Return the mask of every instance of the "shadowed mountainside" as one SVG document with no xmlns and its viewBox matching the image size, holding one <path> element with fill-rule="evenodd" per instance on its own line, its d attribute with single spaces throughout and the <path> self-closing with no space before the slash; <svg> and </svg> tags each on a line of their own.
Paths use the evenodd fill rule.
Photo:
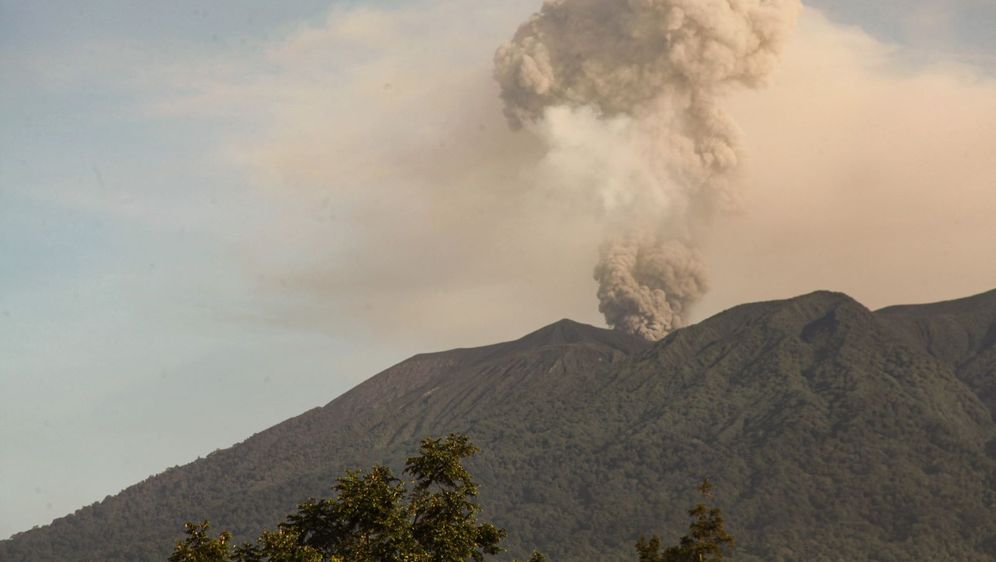
<svg viewBox="0 0 996 562">
<path fill-rule="evenodd" d="M 996 312 L 996 290 L 972 297 L 922 306 L 900 306 L 883 309 L 877 313 L 904 332 L 924 350 L 953 369 L 962 381 L 970 387 L 988 407 L 991 412 L 996 408 Z"/>
<path fill-rule="evenodd" d="M 793 299 L 739 306 L 651 345 L 618 333 L 563 320 L 510 343 L 416 356 L 379 374 L 331 402 L 182 468 L 171 469 L 63 519 L 0 543 L 0 560 L 164 560 L 185 521 L 206 519 L 247 539 L 277 522 L 303 498 L 325 495 L 334 477 L 344 470 L 383 461 L 397 469 L 423 436 L 466 431 L 484 451 L 470 465 L 480 482 L 485 515 L 510 531 L 510 556 L 536 545 L 555 561 L 634 560 L 632 545 L 640 534 L 659 532 L 671 541 L 685 529 L 694 486 L 703 476 L 715 481 L 717 498 L 738 541 L 736 560 L 991 560 L 996 547 L 996 440 L 992 412 L 996 351 L 996 291 L 961 301 L 870 311 L 844 294 L 820 292 Z"/>
</svg>

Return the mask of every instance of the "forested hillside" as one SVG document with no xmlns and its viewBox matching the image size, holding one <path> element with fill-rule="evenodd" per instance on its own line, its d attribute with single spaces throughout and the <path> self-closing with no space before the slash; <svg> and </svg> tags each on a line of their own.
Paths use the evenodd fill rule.
<svg viewBox="0 0 996 562">
<path fill-rule="evenodd" d="M 696 483 L 708 476 L 737 543 L 736 560 L 992 560 L 996 547 L 996 429 L 992 415 L 996 349 L 996 292 L 951 303 L 870 311 L 844 294 L 820 292 L 793 299 L 740 306 L 652 343 L 564 320 L 511 343 L 416 356 L 376 376 L 336 400 L 190 465 L 170 470 L 52 524 L 0 543 L 0 560 L 165 560 L 186 521 L 207 519 L 244 539 L 253 538 L 310 496 L 325 496 L 334 478 L 346 469 L 381 462 L 400 468 L 424 436 L 467 433 L 483 452 L 468 465 L 480 483 L 484 516 L 510 531 L 508 560 L 538 547 L 554 561 L 634 559 L 633 545 L 641 534 L 660 533 L 670 542 L 684 531 Z"/>
</svg>

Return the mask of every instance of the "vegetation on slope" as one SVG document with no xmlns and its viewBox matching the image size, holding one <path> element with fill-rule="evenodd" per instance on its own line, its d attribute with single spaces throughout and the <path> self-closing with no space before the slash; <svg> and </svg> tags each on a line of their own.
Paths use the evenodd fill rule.
<svg viewBox="0 0 996 562">
<path fill-rule="evenodd" d="M 209 537 L 209 522 L 185 524 L 186 539 L 178 542 L 168 562 L 452 562 L 483 561 L 486 555 L 496 555 L 507 532 L 490 523 L 477 523 L 477 515 L 482 510 L 475 500 L 479 490 L 462 462 L 479 451 L 465 435 L 452 434 L 444 439 L 423 439 L 418 455 L 407 460 L 404 472 L 410 479 L 406 482 L 395 477 L 388 466 L 376 465 L 369 472 L 351 471 L 337 479 L 334 496 L 323 500 L 308 500 L 273 531 L 264 531 L 256 542 L 232 547 L 232 533 L 224 531 L 214 538 Z M 641 538 L 636 547 L 640 562 L 721 562 L 735 540 L 726 532 L 721 511 L 700 503 L 687 512 L 692 518 L 688 533 L 676 545 L 662 549 L 660 537 Z M 706 479 L 698 489 L 705 498 L 711 495 L 712 485 Z M 545 556 L 534 550 L 527 562 L 546 562 Z"/>
<path fill-rule="evenodd" d="M 347 469 L 375 464 L 401 466 L 424 436 L 466 432 L 484 451 L 467 464 L 481 484 L 482 516 L 509 531 L 508 556 L 526 557 L 534 545 L 555 560 L 629 561 L 641 530 L 683 528 L 684 506 L 696 502 L 686 484 L 705 475 L 717 483 L 741 561 L 782 560 L 987 561 L 996 550 L 996 432 L 990 404 L 996 365 L 996 293 L 972 300 L 971 306 L 918 307 L 874 313 L 842 294 L 818 293 L 794 299 L 740 306 L 648 346 L 611 332 L 563 321 L 516 341 L 480 348 L 417 356 L 373 378 L 332 402 L 183 468 L 173 469 L 47 527 L 0 542 L 0 559 L 14 561 L 162 561 L 184 521 L 208 518 L 240 540 L 253 539 L 306 498 L 322 495 L 329 482 Z"/>
<path fill-rule="evenodd" d="M 491 523 L 477 523 L 477 516 L 481 509 L 475 501 L 479 491 L 462 461 L 479 451 L 466 436 L 453 434 L 444 439 L 424 439 L 419 454 L 407 460 L 404 473 L 411 479 L 406 482 L 396 478 L 389 467 L 377 464 L 369 472 L 351 471 L 336 480 L 334 497 L 305 502 L 274 532 L 264 532 L 255 544 L 247 543 L 231 549 L 231 533 L 224 532 L 214 539 L 207 536 L 208 524 L 186 524 L 187 538 L 176 546 L 168 562 L 321 562 L 325 560 L 359 562 L 462 562 L 471 559 L 478 562 L 500 551 L 499 543 L 507 533 Z M 535 553 L 531 562 L 539 562 L 543 557 Z"/>
</svg>

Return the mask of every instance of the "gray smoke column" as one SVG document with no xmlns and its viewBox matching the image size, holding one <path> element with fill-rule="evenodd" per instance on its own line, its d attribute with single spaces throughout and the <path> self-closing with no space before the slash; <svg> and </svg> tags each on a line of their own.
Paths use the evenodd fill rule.
<svg viewBox="0 0 996 562">
<path fill-rule="evenodd" d="M 609 241 L 603 248 L 600 262 L 595 271 L 595 277 L 599 282 L 600 311 L 604 314 L 609 324 L 623 331 L 654 341 L 661 338 L 680 325 L 683 314 L 689 306 L 701 297 L 707 289 L 705 269 L 700 256 L 696 250 L 676 240 L 662 241 L 652 238 L 627 237 Z"/>
<path fill-rule="evenodd" d="M 590 115 L 605 125 L 601 138 L 620 138 L 626 148 L 609 152 L 586 181 L 606 202 L 607 240 L 595 271 L 601 311 L 614 328 L 655 340 L 683 324 L 689 308 L 706 292 L 707 280 L 695 237 L 718 211 L 737 208 L 736 174 L 742 161 L 738 129 L 717 102 L 730 87 L 760 87 L 776 64 L 781 46 L 802 7 L 799 0 L 546 0 L 540 11 L 519 27 L 513 39 L 495 52 L 495 73 L 510 126 L 535 131 L 556 153 L 556 162 L 577 162 L 579 170 L 566 170 L 573 181 L 583 175 L 583 138 L 574 135 L 583 130 L 591 137 Z M 570 119 L 578 119 L 580 126 L 564 126 Z M 580 151 L 574 159 L 563 154 L 572 150 Z"/>
</svg>

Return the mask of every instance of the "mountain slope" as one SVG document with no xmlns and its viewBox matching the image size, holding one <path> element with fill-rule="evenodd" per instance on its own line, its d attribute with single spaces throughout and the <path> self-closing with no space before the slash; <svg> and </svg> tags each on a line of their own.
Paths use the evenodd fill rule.
<svg viewBox="0 0 996 562">
<path fill-rule="evenodd" d="M 907 335 L 924 350 L 949 366 L 973 390 L 992 412 L 996 411 L 996 290 L 976 296 L 952 301 L 925 305 L 892 307 L 881 310 L 878 314 Z"/>
<path fill-rule="evenodd" d="M 661 532 L 671 540 L 688 524 L 684 511 L 694 499 L 692 487 L 708 475 L 739 543 L 738 560 L 991 560 L 996 547 L 993 440 L 996 432 L 987 398 L 996 364 L 988 338 L 996 315 L 996 301 L 985 294 L 961 305 L 902 307 L 873 313 L 845 295 L 821 292 L 794 299 L 740 306 L 650 345 L 623 335 L 564 320 L 513 342 L 414 357 L 374 377 L 330 403 L 187 466 L 168 471 L 53 524 L 0 543 L 0 560 L 163 560 L 185 519 L 208 519 L 247 538 L 279 520 L 299 499 L 324 493 L 336 474 L 381 461 L 398 467 L 423 436 L 467 431 L 484 451 L 471 465 L 481 483 L 486 515 L 510 530 L 512 555 L 536 545 L 556 560 L 632 560 L 632 545 L 641 533 Z"/>
</svg>

